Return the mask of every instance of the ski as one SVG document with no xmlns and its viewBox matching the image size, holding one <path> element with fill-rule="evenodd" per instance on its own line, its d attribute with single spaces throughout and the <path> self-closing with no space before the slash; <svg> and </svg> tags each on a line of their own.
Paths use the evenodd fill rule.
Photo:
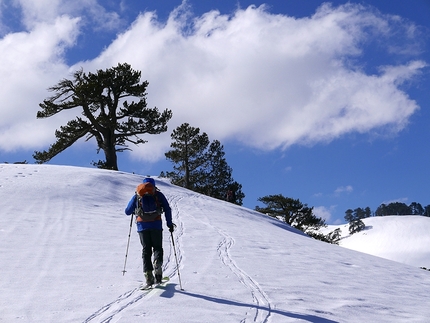
<svg viewBox="0 0 430 323">
<path fill-rule="evenodd" d="M 147 291 L 145 290 L 150 290 L 152 289 L 154 285 L 150 284 L 152 285 L 146 284 L 148 285 L 142 285 L 140 288 L 140 290 Z"/>
<path fill-rule="evenodd" d="M 162 282 L 156 283 L 154 285 L 155 287 L 160 286 L 164 286 L 170 279 L 170 278 L 166 276 L 167 277 L 163 277 L 161 281 Z"/>
<path fill-rule="evenodd" d="M 156 283 L 149 285 L 144 285 L 140 287 L 140 290 L 150 290 L 155 288 L 159 286 L 163 286 L 168 282 L 170 278 L 168 277 L 163 277 L 161 282 L 160 283 Z"/>
</svg>

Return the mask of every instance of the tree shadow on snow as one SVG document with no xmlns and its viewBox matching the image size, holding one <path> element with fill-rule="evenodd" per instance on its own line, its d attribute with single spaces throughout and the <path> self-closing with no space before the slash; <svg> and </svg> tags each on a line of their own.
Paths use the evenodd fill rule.
<svg viewBox="0 0 430 323">
<path fill-rule="evenodd" d="M 268 307 L 262 306 L 256 306 L 255 304 L 251 304 L 243 303 L 231 300 L 223 299 L 211 296 L 197 294 L 185 291 L 175 290 L 176 289 L 170 290 L 169 288 L 169 294 L 171 293 L 173 294 L 168 297 L 172 297 L 174 292 L 180 293 L 187 296 L 193 297 L 220 304 L 224 304 L 230 306 L 236 306 L 250 308 L 255 308 L 259 310 L 264 310 L 271 314 L 276 314 L 288 317 L 302 320 L 314 323 L 338 323 L 340 322 L 328 319 L 314 315 L 294 313 L 277 309 L 272 309 Z"/>
</svg>

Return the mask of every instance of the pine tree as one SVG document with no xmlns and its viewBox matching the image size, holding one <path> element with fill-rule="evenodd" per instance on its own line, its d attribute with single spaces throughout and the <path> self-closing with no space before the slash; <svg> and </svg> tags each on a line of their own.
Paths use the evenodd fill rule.
<svg viewBox="0 0 430 323">
<path fill-rule="evenodd" d="M 307 232 L 308 235 L 313 238 L 317 240 L 323 241 L 329 243 L 338 245 L 341 238 L 341 230 L 342 229 L 338 228 L 333 231 L 327 234 L 324 234 L 320 232 L 316 231 L 311 231 Z"/>
<path fill-rule="evenodd" d="M 428 205 L 424 207 L 423 216 L 425 216 L 430 217 L 430 205 Z"/>
<path fill-rule="evenodd" d="M 81 138 L 86 136 L 87 141 L 94 137 L 98 146 L 97 152 L 103 150 L 106 159 L 95 164 L 101 168 L 118 170 L 117 153 L 129 150 L 128 143 L 137 145 L 147 142 L 138 136 L 144 134 L 157 134 L 167 131 L 167 122 L 172 118 L 172 112 L 166 109 L 161 114 L 157 108 L 147 108 L 146 95 L 147 81 L 140 82 L 141 72 L 133 70 L 129 64 L 124 63 L 112 68 L 87 74 L 80 70 L 74 73 L 72 80 L 65 79 L 49 89 L 55 94 L 40 104 L 42 110 L 37 113 L 37 118 L 48 118 L 64 110 L 81 108 L 82 116 L 70 121 L 55 132 L 57 140 L 47 151 L 35 151 L 33 158 L 39 163 L 45 163 L 72 145 Z M 128 97 L 139 99 L 137 101 L 127 102 Z"/>
<path fill-rule="evenodd" d="M 399 202 L 394 202 L 387 205 L 387 215 L 410 215 L 411 213 L 410 207 L 405 204 L 405 203 Z"/>
<path fill-rule="evenodd" d="M 364 211 L 364 214 L 365 218 L 371 217 L 372 215 L 372 213 L 370 207 L 366 207 Z"/>
<path fill-rule="evenodd" d="M 424 209 L 421 204 L 416 202 L 412 202 L 409 206 L 409 208 L 411 212 L 410 214 L 413 215 L 423 215 L 424 213 Z"/>
<path fill-rule="evenodd" d="M 365 224 L 364 223 L 361 219 L 357 219 L 357 220 L 350 222 L 349 226 L 349 230 L 350 234 L 352 234 L 357 233 L 361 231 L 365 228 Z"/>
<path fill-rule="evenodd" d="M 286 223 L 306 233 L 319 230 L 321 227 L 326 226 L 325 220 L 319 218 L 313 214 L 313 207 L 308 207 L 307 204 L 303 204 L 299 199 L 296 199 L 285 197 L 281 194 L 271 195 L 258 198 L 258 200 L 266 205 L 266 207 L 260 207 L 256 206 L 255 210 L 275 218 L 281 219 Z"/>
<path fill-rule="evenodd" d="M 200 187 L 204 181 L 204 174 L 201 170 L 206 162 L 206 150 L 209 144 L 209 139 L 206 133 L 200 134 L 200 129 L 192 127 L 186 122 L 172 131 L 171 137 L 173 140 L 170 146 L 173 149 L 165 153 L 166 158 L 172 162 L 174 171 L 172 172 L 166 172 L 166 176 L 171 179 L 173 184 L 189 189 L 194 190 L 198 187 Z"/>
<path fill-rule="evenodd" d="M 375 216 L 385 216 L 389 215 L 388 213 L 388 209 L 386 204 L 382 204 L 376 209 L 375 214 Z"/>
<path fill-rule="evenodd" d="M 354 220 L 354 213 L 353 215 L 354 211 L 351 209 L 347 209 L 349 210 L 345 211 L 345 215 L 344 218 L 348 224 Z"/>
<path fill-rule="evenodd" d="M 232 173 L 232 169 L 227 163 L 224 157 L 225 153 L 221 144 L 218 140 L 214 140 L 210 145 L 206 153 L 206 165 L 202 168 L 202 172 L 204 172 L 204 181 L 197 190 L 198 191 L 206 195 L 220 199 L 224 199 L 224 191 L 231 181 Z"/>
<path fill-rule="evenodd" d="M 210 143 L 207 133 L 200 134 L 200 129 L 192 127 L 186 122 L 173 131 L 171 136 L 173 140 L 170 146 L 173 149 L 164 154 L 173 164 L 173 172 L 166 172 L 165 176 L 171 179 L 172 183 L 192 190 L 218 199 L 224 199 L 228 189 L 234 189 L 236 194 L 236 199 L 234 203 L 241 205 L 244 195 L 241 189 L 241 185 L 233 180 L 232 175 L 232 169 L 226 162 L 224 148 L 217 139 Z"/>
<path fill-rule="evenodd" d="M 328 236 L 327 236 L 330 243 L 335 244 L 339 244 L 339 242 L 341 238 L 341 230 L 342 229 L 338 228 L 328 234 Z"/>
<path fill-rule="evenodd" d="M 345 219 L 349 224 L 349 230 L 350 234 L 353 234 L 359 232 L 365 228 L 365 225 L 362 219 L 367 217 L 371 213 L 370 208 L 366 207 L 368 208 L 363 209 L 361 208 L 357 208 L 354 210 L 348 209 L 345 213 Z"/>
</svg>

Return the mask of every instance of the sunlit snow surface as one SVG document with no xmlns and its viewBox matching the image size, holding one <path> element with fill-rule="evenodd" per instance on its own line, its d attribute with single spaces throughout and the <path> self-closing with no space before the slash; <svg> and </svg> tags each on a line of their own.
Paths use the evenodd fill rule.
<svg viewBox="0 0 430 323">
<path fill-rule="evenodd" d="M 169 200 L 177 228 L 174 235 L 183 291 L 180 290 L 175 258 L 168 230 L 164 230 L 164 275 L 171 277 L 167 286 L 148 291 L 138 290 L 143 281 L 140 243 L 133 224 L 125 276 L 122 274 L 131 219 L 124 214 L 124 209 L 143 176 L 119 172 L 65 166 L 0 164 L 0 237 L 1 241 L 0 322 L 149 322 L 153 323 L 180 322 L 323 322 L 428 322 L 430 315 L 428 300 L 430 288 L 430 272 L 418 268 L 429 253 L 413 237 L 419 232 L 430 232 L 429 218 L 407 219 L 380 218 L 370 219 L 364 232 L 343 240 L 342 247 L 314 240 L 282 223 L 248 209 L 204 196 L 157 179 L 157 185 Z M 397 255 L 407 265 L 347 249 L 361 244 L 361 239 L 386 255 Z M 401 227 L 395 243 L 375 237 L 396 229 Z"/>
</svg>

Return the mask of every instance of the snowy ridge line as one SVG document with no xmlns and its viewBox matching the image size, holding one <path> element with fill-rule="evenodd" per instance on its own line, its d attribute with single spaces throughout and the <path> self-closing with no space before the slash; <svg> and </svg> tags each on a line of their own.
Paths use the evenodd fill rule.
<svg viewBox="0 0 430 323">
<path fill-rule="evenodd" d="M 214 229 L 222 238 L 217 247 L 218 254 L 223 264 L 229 268 L 239 279 L 239 282 L 248 288 L 251 292 L 252 297 L 255 304 L 255 314 L 253 320 L 254 322 L 267 323 L 271 314 L 273 305 L 271 303 L 270 299 L 255 280 L 243 270 L 239 268 L 231 256 L 229 251 L 235 242 L 234 238 L 230 236 L 222 230 L 207 222 L 202 221 L 201 219 L 196 219 L 193 215 L 193 218 L 206 225 Z M 245 318 L 240 322 L 246 322 L 246 318 Z M 196 195 L 195 197 L 201 197 Z"/>
<path fill-rule="evenodd" d="M 83 323 L 89 323 L 97 318 L 97 322 L 108 323 L 124 310 L 141 300 L 149 298 L 157 292 L 156 288 L 144 291 L 137 287 L 132 290 L 128 291 L 121 295 L 115 300 L 105 305 L 86 319 Z M 183 198 L 183 197 L 174 196 L 169 199 L 169 203 L 172 208 L 172 217 L 174 214 L 177 227 L 176 233 L 175 244 L 177 246 L 178 260 L 180 264 L 180 254 L 180 238 L 183 233 L 183 224 L 180 220 L 177 202 Z M 163 271 L 171 280 L 176 275 L 177 271 L 175 260 L 174 261 L 173 247 L 170 240 L 170 231 L 169 234 L 169 239 L 170 251 L 168 256 L 164 258 Z"/>
</svg>

